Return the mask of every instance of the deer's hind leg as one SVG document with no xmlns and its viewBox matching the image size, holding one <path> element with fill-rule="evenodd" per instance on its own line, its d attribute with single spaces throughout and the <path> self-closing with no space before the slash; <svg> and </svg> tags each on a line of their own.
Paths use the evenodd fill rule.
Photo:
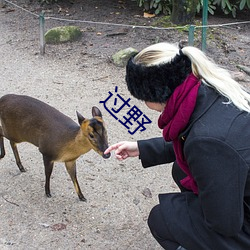
<svg viewBox="0 0 250 250">
<path fill-rule="evenodd" d="M 13 151 L 15 157 L 16 163 L 18 167 L 21 172 L 25 172 L 26 171 L 23 166 L 20 159 L 16 144 L 15 142 L 10 140 L 10 144 Z"/>
<path fill-rule="evenodd" d="M 2 159 L 5 155 L 4 141 L 2 128 L 0 125 L 0 148 L 1 152 L 0 155 L 0 159 Z"/>
<path fill-rule="evenodd" d="M 86 201 L 86 199 L 82 193 L 77 179 L 76 172 L 76 162 L 74 161 L 68 161 L 70 162 L 65 162 L 65 165 L 68 172 L 70 176 L 72 181 L 73 181 L 74 186 L 80 200 L 82 201 Z"/>
</svg>

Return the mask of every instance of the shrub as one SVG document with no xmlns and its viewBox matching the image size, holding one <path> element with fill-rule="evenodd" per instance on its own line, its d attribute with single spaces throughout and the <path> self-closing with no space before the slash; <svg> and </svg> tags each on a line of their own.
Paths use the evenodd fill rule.
<svg viewBox="0 0 250 250">
<path fill-rule="evenodd" d="M 250 9 L 250 0 L 208 0 L 208 10 L 210 14 L 214 15 L 217 6 L 221 6 L 220 7 L 224 14 L 230 14 L 234 17 L 236 17 L 236 13 L 238 9 L 240 11 L 247 8 Z M 172 4 L 174 0 L 136 0 L 139 6 L 144 8 L 147 11 L 154 11 L 155 14 L 163 13 L 164 14 L 171 14 Z M 197 5 L 197 13 L 201 12 L 204 0 L 199 0 L 198 4 Z M 194 0 L 190 0 L 188 1 L 192 1 Z"/>
<path fill-rule="evenodd" d="M 167 15 L 171 14 L 171 8 L 172 8 L 171 4 L 171 0 L 136 0 L 136 1 L 139 6 L 139 7 L 143 7 L 145 10 L 146 11 L 150 11 L 157 15 L 161 13 Z"/>
<path fill-rule="evenodd" d="M 39 3 L 44 4 L 50 4 L 58 2 L 58 0 L 38 0 Z"/>
</svg>

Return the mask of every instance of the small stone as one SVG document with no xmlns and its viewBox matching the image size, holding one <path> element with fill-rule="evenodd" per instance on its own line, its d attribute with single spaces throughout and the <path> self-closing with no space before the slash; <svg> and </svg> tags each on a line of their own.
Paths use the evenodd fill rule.
<svg viewBox="0 0 250 250">
<path fill-rule="evenodd" d="M 77 40 L 82 36 L 82 32 L 79 27 L 75 26 L 63 26 L 59 27 L 56 27 L 49 30 L 45 33 L 45 42 L 48 44 L 56 44 L 68 42 L 72 42 Z"/>
<path fill-rule="evenodd" d="M 112 56 L 113 63 L 117 66 L 120 67 L 125 67 L 127 63 L 131 56 L 132 56 L 139 52 L 135 49 L 130 47 L 119 51 Z"/>
<path fill-rule="evenodd" d="M 152 198 L 152 194 L 149 188 L 144 188 L 144 190 L 142 192 L 143 195 L 148 198 Z"/>
<path fill-rule="evenodd" d="M 38 224 L 45 228 L 48 228 L 49 226 L 49 224 L 45 223 L 40 223 Z"/>
<path fill-rule="evenodd" d="M 134 198 L 133 201 L 134 204 L 137 205 L 141 202 L 140 201 L 138 198 Z"/>
<path fill-rule="evenodd" d="M 231 74 L 234 80 L 237 81 L 246 81 L 246 74 L 242 72 L 231 72 Z"/>
</svg>

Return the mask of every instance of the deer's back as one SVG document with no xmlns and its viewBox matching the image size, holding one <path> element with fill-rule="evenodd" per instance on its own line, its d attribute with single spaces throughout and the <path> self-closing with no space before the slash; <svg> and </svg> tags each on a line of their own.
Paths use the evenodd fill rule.
<svg viewBox="0 0 250 250">
<path fill-rule="evenodd" d="M 57 140 L 70 140 L 66 137 L 70 137 L 75 134 L 79 127 L 74 121 L 59 111 L 47 104 L 43 102 L 28 96 L 20 95 L 9 94 L 4 96 L 0 98 L 0 115 L 1 123 L 3 131 L 5 137 L 14 141 L 17 142 L 27 141 L 39 147 L 42 142 L 47 140 L 55 144 Z"/>
</svg>

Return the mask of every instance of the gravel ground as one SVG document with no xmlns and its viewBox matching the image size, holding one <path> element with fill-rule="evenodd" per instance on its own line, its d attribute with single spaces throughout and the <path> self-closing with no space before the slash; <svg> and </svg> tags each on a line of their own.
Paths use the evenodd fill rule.
<svg viewBox="0 0 250 250">
<path fill-rule="evenodd" d="M 44 196 L 44 170 L 41 153 L 34 146 L 24 143 L 19 145 L 19 151 L 26 173 L 21 173 L 15 164 L 14 157 L 6 139 L 6 156 L 1 161 L 0 196 L 0 249 L 7 249 L 151 249 L 161 249 L 151 235 L 147 226 L 147 217 L 152 207 L 158 203 L 158 193 L 178 191 L 170 176 L 171 166 L 159 166 L 144 170 L 137 158 L 129 159 L 124 162 L 118 162 L 113 156 L 109 159 L 105 160 L 92 151 L 80 157 L 77 161 L 78 181 L 88 202 L 79 201 L 69 176 L 61 163 L 56 163 L 51 180 L 52 199 Z M 140 102 L 131 97 L 124 83 L 125 68 L 119 68 L 110 63 L 110 55 L 123 48 L 132 47 L 139 49 L 157 40 L 167 39 L 179 41 L 187 36 L 176 32 L 130 30 L 119 27 L 80 24 L 85 34 L 79 42 L 59 45 L 47 45 L 44 57 L 39 54 L 39 26 L 37 17 L 8 5 L 6 8 L 0 9 L 0 78 L 1 94 L 14 93 L 29 95 L 39 99 L 53 106 L 76 121 L 76 110 L 87 117 L 91 117 L 91 106 L 98 106 L 102 111 L 108 132 L 110 144 L 123 140 L 138 140 L 162 135 L 157 126 L 158 114 L 149 110 Z M 79 18 L 79 9 L 86 20 L 93 20 L 123 22 L 150 25 L 150 21 L 137 16 L 142 14 L 139 9 L 128 10 L 128 1 L 107 1 L 106 11 L 99 12 L 98 1 L 89 1 L 83 9 L 78 8 L 81 1 L 75 1 L 75 5 L 54 5 L 52 9 L 46 8 L 48 15 Z M 249 24 L 229 32 L 217 30 L 213 33 L 216 38 L 209 41 L 208 51 L 213 58 L 237 72 L 237 64 L 249 65 Z M 152 120 L 145 131 L 130 135 L 125 127 L 113 118 L 99 102 L 105 100 L 111 91 L 114 95 L 116 86 L 120 95 L 125 99 L 131 98 L 131 104 L 136 105 Z M 38 5 L 21 5 L 35 13 L 42 11 Z M 46 29 L 60 24 L 50 19 L 46 24 Z M 240 79 L 247 87 L 250 81 L 246 74 Z M 124 35 L 113 35 L 123 31 Z M 225 21 L 218 18 L 217 22 Z"/>
</svg>

